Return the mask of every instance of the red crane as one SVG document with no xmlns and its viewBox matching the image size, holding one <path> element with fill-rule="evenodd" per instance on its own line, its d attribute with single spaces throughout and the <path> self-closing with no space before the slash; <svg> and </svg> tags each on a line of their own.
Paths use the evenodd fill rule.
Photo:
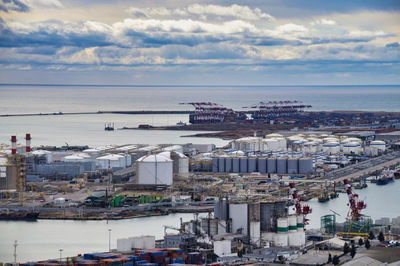
<svg viewBox="0 0 400 266">
<path fill-rule="evenodd" d="M 349 233 L 351 230 L 352 224 L 360 219 L 362 215 L 361 211 L 366 208 L 366 203 L 365 205 L 364 201 L 358 199 L 358 194 L 352 192 L 351 187 L 351 185 L 348 179 L 344 179 L 345 188 L 349 199 L 349 203 L 346 205 L 350 206 L 350 210 L 349 211 L 346 219 L 350 220 L 350 225 L 348 231 Z"/>
<path fill-rule="evenodd" d="M 304 225 L 307 225 L 309 220 L 309 219 L 306 218 L 306 215 L 312 212 L 312 210 L 309 205 L 304 205 L 301 203 L 305 200 L 303 198 L 299 198 L 297 192 L 296 188 L 294 183 L 289 183 L 289 192 L 292 197 L 293 201 L 293 202 L 295 206 L 294 210 L 295 210 L 297 215 L 303 215 L 303 219 Z"/>
</svg>

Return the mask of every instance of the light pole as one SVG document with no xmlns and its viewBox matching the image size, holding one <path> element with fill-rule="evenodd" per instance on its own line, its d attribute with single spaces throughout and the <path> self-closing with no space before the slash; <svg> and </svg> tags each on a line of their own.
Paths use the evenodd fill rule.
<svg viewBox="0 0 400 266">
<path fill-rule="evenodd" d="M 17 265 L 16 258 L 17 260 L 17 255 L 16 251 L 18 244 L 16 239 L 13 245 L 14 247 L 14 255 L 13 253 L 14 257 L 14 265 Z"/>
<path fill-rule="evenodd" d="M 108 228 L 109 234 L 109 252 L 111 252 L 111 231 L 113 230 L 109 229 Z"/>
<path fill-rule="evenodd" d="M 63 249 L 59 249 L 60 255 L 60 264 L 62 260 L 62 253 Z"/>
</svg>

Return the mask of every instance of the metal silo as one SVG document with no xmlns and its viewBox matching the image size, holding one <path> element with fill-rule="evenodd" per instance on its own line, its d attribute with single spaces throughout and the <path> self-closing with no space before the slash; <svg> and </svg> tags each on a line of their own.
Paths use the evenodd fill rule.
<svg viewBox="0 0 400 266">
<path fill-rule="evenodd" d="M 303 158 L 299 159 L 299 173 L 302 174 L 309 174 L 313 173 L 313 163 L 311 158 Z"/>
<path fill-rule="evenodd" d="M 219 157 L 218 162 L 218 172 L 225 172 L 225 157 Z"/>
<path fill-rule="evenodd" d="M 241 172 L 240 171 L 240 159 L 238 157 L 234 157 L 233 159 L 232 157 L 232 172 L 237 173 Z"/>
<path fill-rule="evenodd" d="M 247 173 L 248 171 L 248 161 L 247 157 L 240 157 L 240 172 L 243 173 Z"/>
<path fill-rule="evenodd" d="M 268 158 L 267 161 L 267 173 L 276 173 L 276 160 L 277 162 L 276 158 Z"/>
<path fill-rule="evenodd" d="M 212 158 L 212 172 L 216 173 L 217 171 L 218 173 L 218 168 L 219 170 L 218 165 L 219 159 L 217 158 Z"/>
<path fill-rule="evenodd" d="M 296 158 L 289 158 L 287 162 L 287 173 L 292 174 L 298 174 L 298 159 Z"/>
<path fill-rule="evenodd" d="M 219 199 L 216 199 L 214 202 L 214 217 L 216 218 L 220 218 L 220 203 Z"/>
<path fill-rule="evenodd" d="M 223 220 L 227 220 L 228 218 L 228 211 L 229 205 L 226 199 L 227 198 L 222 198 L 221 200 L 220 198 L 219 205 L 219 209 L 220 213 L 219 215 L 219 219 Z"/>
<path fill-rule="evenodd" d="M 277 173 L 280 174 L 286 174 L 287 172 L 287 158 L 278 158 L 277 161 Z"/>
<path fill-rule="evenodd" d="M 232 172 L 232 157 L 226 157 L 225 160 L 225 172 L 229 173 Z"/>
<path fill-rule="evenodd" d="M 249 203 L 248 206 L 248 217 L 250 222 L 259 222 L 260 220 L 260 203 Z"/>
<path fill-rule="evenodd" d="M 257 158 L 255 157 L 249 157 L 248 160 L 248 173 L 256 172 L 257 170 Z"/>
<path fill-rule="evenodd" d="M 266 171 L 267 169 L 267 159 L 263 157 L 262 158 L 258 158 L 258 172 L 262 173 L 260 174 L 264 174 L 268 171 Z"/>
</svg>

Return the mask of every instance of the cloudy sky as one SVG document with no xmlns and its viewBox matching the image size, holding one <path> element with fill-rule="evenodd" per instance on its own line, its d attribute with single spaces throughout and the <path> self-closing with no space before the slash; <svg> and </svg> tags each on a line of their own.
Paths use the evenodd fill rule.
<svg viewBox="0 0 400 266">
<path fill-rule="evenodd" d="M 334 1 L 306 0 L 203 1 L 175 0 L 96 1 L 92 0 L 0 0 L 0 83 L 95 84 L 197 84 L 268 85 L 343 84 L 400 84 L 400 0 L 338 0 Z"/>
</svg>

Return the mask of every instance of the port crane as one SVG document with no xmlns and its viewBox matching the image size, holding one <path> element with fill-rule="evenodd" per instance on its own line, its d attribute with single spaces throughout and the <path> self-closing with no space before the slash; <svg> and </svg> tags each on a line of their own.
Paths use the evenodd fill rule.
<svg viewBox="0 0 400 266">
<path fill-rule="evenodd" d="M 352 192 L 351 185 L 348 179 L 344 179 L 344 183 L 347 195 L 348 195 L 349 201 L 347 205 L 350 207 L 348 214 L 346 219 L 350 222 L 347 234 L 351 234 L 351 229 L 354 223 L 355 222 L 359 221 L 362 216 L 361 211 L 366 208 L 366 204 L 361 200 L 359 200 L 358 195 L 358 194 Z"/>
<path fill-rule="evenodd" d="M 296 184 L 292 182 L 290 183 L 289 184 L 289 192 L 293 200 L 293 202 L 295 206 L 295 210 L 297 215 L 302 215 L 303 217 L 304 226 L 310 224 L 307 222 L 310 220 L 305 217 L 312 212 L 312 210 L 309 205 L 302 205 L 302 202 L 305 200 L 303 198 L 299 198 L 297 192 L 295 185 Z"/>
<path fill-rule="evenodd" d="M 249 109 L 257 109 L 252 112 L 252 119 L 260 119 L 273 117 L 286 116 L 293 114 L 303 112 L 307 108 L 311 108 L 312 106 L 296 100 L 297 101 L 272 101 L 260 102 L 257 104 L 242 108 Z"/>
</svg>

